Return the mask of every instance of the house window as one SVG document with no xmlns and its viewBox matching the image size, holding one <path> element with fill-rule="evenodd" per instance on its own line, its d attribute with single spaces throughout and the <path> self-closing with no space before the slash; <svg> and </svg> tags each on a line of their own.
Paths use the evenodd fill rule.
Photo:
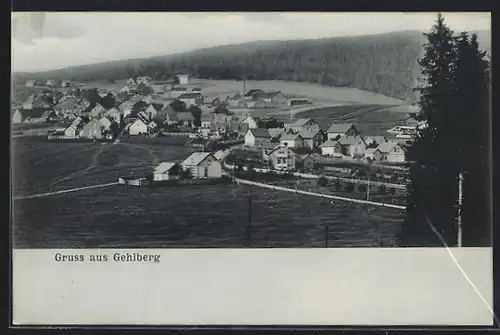
<svg viewBox="0 0 500 335">
<path fill-rule="evenodd" d="M 208 167 L 205 167 L 204 170 L 204 177 L 208 177 Z"/>
</svg>

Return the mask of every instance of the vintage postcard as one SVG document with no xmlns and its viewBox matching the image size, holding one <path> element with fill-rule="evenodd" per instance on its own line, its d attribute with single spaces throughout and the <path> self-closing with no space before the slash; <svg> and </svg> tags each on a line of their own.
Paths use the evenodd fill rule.
<svg viewBox="0 0 500 335">
<path fill-rule="evenodd" d="M 427 325 L 493 325 L 492 251 L 490 13 L 413 13 L 185 12 L 12 12 L 11 145 L 12 325 L 150 325 L 181 326 L 204 325 L 266 326 Z"/>
</svg>

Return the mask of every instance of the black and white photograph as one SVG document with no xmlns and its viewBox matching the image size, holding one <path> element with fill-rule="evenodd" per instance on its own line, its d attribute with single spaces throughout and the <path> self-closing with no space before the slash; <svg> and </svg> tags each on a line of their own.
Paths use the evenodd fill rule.
<svg viewBox="0 0 500 335">
<path fill-rule="evenodd" d="M 440 249 L 453 274 L 484 309 L 485 299 L 449 249 L 481 250 L 492 247 L 491 78 L 491 13 L 384 12 L 177 12 L 12 12 L 11 149 L 11 225 L 13 250 L 73 250 L 56 254 L 57 262 L 79 262 L 78 249 L 117 250 L 106 256 L 115 262 L 156 261 L 147 249 L 195 249 L 211 251 L 293 249 L 299 252 L 315 249 Z"/>
</svg>

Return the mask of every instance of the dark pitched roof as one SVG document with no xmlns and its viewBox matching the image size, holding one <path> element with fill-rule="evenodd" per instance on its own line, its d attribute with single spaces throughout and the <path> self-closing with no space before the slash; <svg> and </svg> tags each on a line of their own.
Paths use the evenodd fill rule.
<svg viewBox="0 0 500 335">
<path fill-rule="evenodd" d="M 253 99 L 266 99 L 273 98 L 282 92 L 258 92 L 252 95 Z"/>
<path fill-rule="evenodd" d="M 255 137 L 262 138 L 269 138 L 271 137 L 267 129 L 263 128 L 252 128 L 254 129 L 249 129 L 249 130 Z"/>
<path fill-rule="evenodd" d="M 252 89 L 250 90 L 243 96 L 248 97 L 252 96 L 257 93 L 261 93 L 265 91 L 262 90 L 260 89 Z"/>
<path fill-rule="evenodd" d="M 329 128 L 327 132 L 330 133 L 344 133 L 348 131 L 353 125 L 352 123 L 346 124 L 339 124 L 333 123 Z"/>
</svg>

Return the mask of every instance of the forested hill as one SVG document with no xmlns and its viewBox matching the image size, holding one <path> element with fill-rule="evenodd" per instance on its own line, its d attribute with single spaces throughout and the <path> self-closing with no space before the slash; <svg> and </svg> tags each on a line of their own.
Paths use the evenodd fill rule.
<svg viewBox="0 0 500 335">
<path fill-rule="evenodd" d="M 188 73 L 192 76 L 200 78 L 225 79 L 239 79 L 244 78 L 256 80 L 287 80 L 311 82 L 343 87 L 352 87 L 382 94 L 393 97 L 412 100 L 412 91 L 419 73 L 418 59 L 423 51 L 424 35 L 417 31 L 408 31 L 384 34 L 309 40 L 275 41 L 261 41 L 235 45 L 213 47 L 180 54 L 144 59 L 117 61 L 74 67 L 39 73 L 23 73 L 14 75 L 15 82 L 30 79 L 63 79 L 79 81 L 110 79 L 122 79 L 137 75 L 148 75 L 157 80 L 165 80 L 178 73 Z M 488 51 L 491 43 L 483 38 L 487 34 L 479 33 L 479 39 Z"/>
</svg>

